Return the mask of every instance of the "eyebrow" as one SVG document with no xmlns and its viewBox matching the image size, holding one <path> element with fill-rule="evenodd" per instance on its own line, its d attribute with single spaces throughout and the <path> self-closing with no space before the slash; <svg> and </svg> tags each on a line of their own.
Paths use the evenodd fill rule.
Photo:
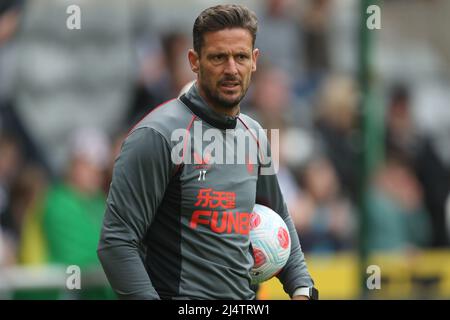
<svg viewBox="0 0 450 320">
<path fill-rule="evenodd" d="M 205 56 L 209 57 L 213 57 L 223 55 L 228 55 L 227 53 L 223 52 L 211 52 L 213 53 L 209 53 Z"/>
<path fill-rule="evenodd" d="M 224 51 L 218 51 L 216 52 L 211 52 L 206 54 L 206 55 L 209 59 L 211 57 L 223 55 L 227 56 L 230 54 Z M 242 55 L 249 56 L 252 54 L 249 52 L 245 51 L 241 50 L 243 51 L 239 51 L 235 53 L 233 54 L 235 55 Z"/>
</svg>

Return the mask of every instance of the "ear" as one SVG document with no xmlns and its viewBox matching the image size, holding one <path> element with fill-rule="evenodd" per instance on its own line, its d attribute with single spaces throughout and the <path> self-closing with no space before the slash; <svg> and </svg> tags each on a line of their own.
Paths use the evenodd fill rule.
<svg viewBox="0 0 450 320">
<path fill-rule="evenodd" d="M 191 68 L 192 71 L 197 74 L 199 71 L 199 56 L 196 51 L 195 51 L 192 49 L 190 49 L 188 53 L 188 57 Z"/>
<path fill-rule="evenodd" d="M 252 56 L 253 56 L 252 63 L 252 72 L 255 72 L 257 68 L 257 62 L 259 55 L 259 49 L 255 48 L 253 51 Z"/>
</svg>

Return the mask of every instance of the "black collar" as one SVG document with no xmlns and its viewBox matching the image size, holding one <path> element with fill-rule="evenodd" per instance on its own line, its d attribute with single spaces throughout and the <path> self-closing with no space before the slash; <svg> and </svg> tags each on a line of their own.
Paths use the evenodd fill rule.
<svg viewBox="0 0 450 320">
<path fill-rule="evenodd" d="M 203 120 L 207 122 L 211 125 L 219 129 L 225 130 L 226 129 L 235 129 L 237 122 L 238 116 L 233 117 L 219 113 L 214 110 L 209 106 L 206 103 L 199 94 L 195 84 L 194 83 L 187 93 L 182 95 L 179 99 L 198 117 Z"/>
</svg>

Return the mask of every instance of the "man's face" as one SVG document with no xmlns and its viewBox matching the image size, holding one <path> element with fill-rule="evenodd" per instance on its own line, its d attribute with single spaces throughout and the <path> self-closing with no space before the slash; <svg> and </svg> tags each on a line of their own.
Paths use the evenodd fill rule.
<svg viewBox="0 0 450 320">
<path fill-rule="evenodd" d="M 189 58 L 192 70 L 198 75 L 197 81 L 200 92 L 206 99 L 208 103 L 220 109 L 230 109 L 238 105 L 245 95 L 249 86 L 251 78 L 251 74 L 256 70 L 256 63 L 259 53 L 258 49 L 253 49 L 252 40 L 252 36 L 248 30 L 240 28 L 233 28 L 205 34 L 200 56 L 193 49 L 189 53 Z"/>
</svg>

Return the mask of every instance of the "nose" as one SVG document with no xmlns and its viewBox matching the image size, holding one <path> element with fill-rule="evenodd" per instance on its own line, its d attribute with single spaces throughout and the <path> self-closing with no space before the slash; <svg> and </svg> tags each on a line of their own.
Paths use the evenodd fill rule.
<svg viewBox="0 0 450 320">
<path fill-rule="evenodd" d="M 225 74 L 230 75 L 237 75 L 238 73 L 237 65 L 235 59 L 232 57 L 230 57 L 227 62 L 225 69 Z"/>
</svg>

